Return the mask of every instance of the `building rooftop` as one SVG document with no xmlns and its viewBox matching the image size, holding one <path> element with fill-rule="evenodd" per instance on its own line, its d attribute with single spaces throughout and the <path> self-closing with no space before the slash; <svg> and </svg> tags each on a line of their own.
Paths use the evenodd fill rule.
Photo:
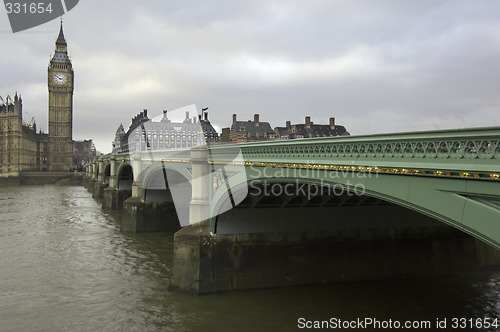
<svg viewBox="0 0 500 332">
<path fill-rule="evenodd" d="M 330 124 L 313 124 L 309 116 L 305 118 L 305 122 L 301 124 L 294 124 L 292 125 L 290 121 L 286 121 L 286 127 L 276 127 L 275 130 L 276 134 L 281 138 L 309 138 L 318 137 L 341 136 L 346 136 L 351 135 L 344 126 L 335 124 L 335 118 L 330 118 Z"/>
<path fill-rule="evenodd" d="M 238 135 L 245 133 L 244 137 L 253 139 L 274 138 L 275 132 L 271 126 L 268 122 L 261 122 L 259 119 L 259 114 L 254 114 L 254 121 L 249 120 L 247 121 L 236 121 L 236 114 L 233 114 L 233 122 L 231 130 Z"/>
</svg>

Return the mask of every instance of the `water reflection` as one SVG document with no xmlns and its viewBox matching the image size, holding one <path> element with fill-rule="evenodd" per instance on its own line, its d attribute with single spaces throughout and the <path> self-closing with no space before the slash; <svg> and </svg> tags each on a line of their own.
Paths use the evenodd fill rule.
<svg viewBox="0 0 500 332">
<path fill-rule="evenodd" d="M 120 331 L 297 331 L 297 321 L 301 316 L 311 320 L 327 320 L 333 317 L 348 320 L 363 317 L 398 320 L 434 320 L 447 317 L 500 318 L 500 272 L 494 271 L 428 278 L 341 284 L 239 292 L 198 297 L 167 292 L 171 270 L 173 247 L 173 233 L 125 234 L 119 232 L 119 213 L 109 211 L 103 212 L 100 206 L 83 187 L 23 186 L 0 188 L 0 319 L 2 331 L 87 331 L 91 330 Z"/>
</svg>

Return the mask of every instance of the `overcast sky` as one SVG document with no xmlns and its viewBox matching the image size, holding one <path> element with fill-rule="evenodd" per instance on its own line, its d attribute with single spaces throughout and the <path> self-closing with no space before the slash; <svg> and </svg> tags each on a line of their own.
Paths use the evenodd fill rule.
<svg viewBox="0 0 500 332">
<path fill-rule="evenodd" d="M 73 139 L 93 139 L 100 152 L 109 153 L 115 132 L 121 122 L 127 130 L 133 116 L 146 108 L 151 116 L 195 103 L 197 108 L 208 107 L 210 120 L 218 128 L 230 126 L 233 112 L 242 120 L 253 119 L 253 113 L 260 113 L 260 120 L 270 122 L 272 127 L 284 126 L 286 120 L 302 124 L 306 115 L 316 123 L 326 123 L 332 115 L 354 135 L 360 134 L 500 125 L 500 1 L 348 0 L 271 1 L 197 0 L 193 1 L 135 0 L 107 1 L 83 0 L 64 17 L 64 31 L 75 72 L 74 117 Z M 1 10 L 0 96 L 22 94 L 25 120 L 35 116 L 38 127 L 47 131 L 47 66 L 53 53 L 59 28 L 59 19 L 20 33 L 12 34 L 5 10 Z"/>
</svg>

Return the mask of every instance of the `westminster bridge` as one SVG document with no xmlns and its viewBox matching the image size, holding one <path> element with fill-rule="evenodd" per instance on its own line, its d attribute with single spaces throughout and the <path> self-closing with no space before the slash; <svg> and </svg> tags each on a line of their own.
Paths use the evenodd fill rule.
<svg viewBox="0 0 500 332">
<path fill-rule="evenodd" d="M 238 289 L 438 273 L 480 266 L 498 265 L 500 244 L 500 127 L 273 141 L 253 143 L 201 146 L 190 149 L 158 150 L 104 156 L 86 167 L 86 185 L 95 197 L 102 199 L 104 208 L 123 209 L 122 230 L 132 232 L 155 231 L 175 231 L 174 267 L 171 288 L 196 293 L 206 293 Z"/>
</svg>

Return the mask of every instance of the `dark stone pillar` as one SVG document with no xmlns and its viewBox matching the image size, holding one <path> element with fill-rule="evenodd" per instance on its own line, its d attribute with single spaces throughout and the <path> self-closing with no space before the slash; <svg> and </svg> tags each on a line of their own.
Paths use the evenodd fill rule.
<svg viewBox="0 0 500 332">
<path fill-rule="evenodd" d="M 104 197 L 104 191 L 108 186 L 109 185 L 98 181 L 95 181 L 93 184 L 93 193 L 92 197 L 94 198 L 101 199 Z"/>
<path fill-rule="evenodd" d="M 187 226 L 175 234 L 173 273 L 170 285 L 170 290 L 196 294 L 203 294 L 248 289 L 362 280 L 367 280 L 425 276 L 481 268 L 482 264 L 475 239 L 456 230 L 426 229 L 421 231 L 390 229 L 372 231 L 371 235 L 367 230 L 352 231 L 305 232 L 213 235 L 209 231 L 208 221 Z M 498 250 L 493 254 L 488 250 L 482 254 L 483 261 L 498 265 Z"/>
<path fill-rule="evenodd" d="M 174 254 L 173 271 L 170 282 L 169 289 L 173 291 L 196 294 L 212 293 L 216 291 L 215 280 L 212 272 L 214 260 L 209 257 L 213 252 L 213 237 L 209 231 L 209 223 L 206 221 L 194 225 L 190 225 L 183 228 L 174 234 Z"/>
<path fill-rule="evenodd" d="M 90 176 L 85 186 L 89 192 L 93 195 L 94 193 L 94 185 L 96 181 L 96 165 L 94 161 L 90 166 L 89 164 L 89 174 Z"/>
<path fill-rule="evenodd" d="M 103 194 L 103 207 L 107 209 L 120 210 L 123 208 L 123 202 L 131 197 L 131 191 L 127 190 L 118 190 L 110 186 L 104 189 Z"/>
<path fill-rule="evenodd" d="M 176 231 L 180 229 L 179 221 L 172 202 L 144 202 L 140 199 L 135 197 L 131 197 L 123 202 L 122 222 L 121 231 L 126 232 L 148 232 L 171 231 Z"/>
<path fill-rule="evenodd" d="M 93 178 L 89 178 L 87 181 L 85 186 L 90 193 L 93 194 L 94 190 L 94 186 L 95 180 Z"/>
</svg>

